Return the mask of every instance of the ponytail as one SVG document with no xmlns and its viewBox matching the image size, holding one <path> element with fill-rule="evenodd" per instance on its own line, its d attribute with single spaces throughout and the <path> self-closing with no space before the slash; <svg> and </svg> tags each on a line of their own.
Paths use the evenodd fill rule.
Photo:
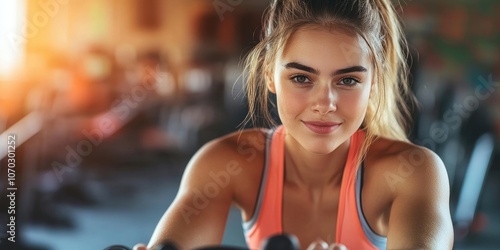
<svg viewBox="0 0 500 250">
<path fill-rule="evenodd" d="M 374 53 L 377 61 L 375 66 L 376 72 L 376 77 L 374 80 L 375 93 L 371 95 L 375 100 L 369 108 L 365 124 L 371 134 L 399 140 L 408 141 L 406 132 L 409 128 L 411 117 L 410 109 L 407 103 L 414 104 L 415 100 L 409 88 L 408 81 L 408 71 L 407 57 L 409 56 L 407 44 L 397 14 L 389 0 L 372 0 L 373 6 L 380 19 L 380 25 L 379 38 L 381 42 L 379 49 L 379 53 Z"/>
</svg>

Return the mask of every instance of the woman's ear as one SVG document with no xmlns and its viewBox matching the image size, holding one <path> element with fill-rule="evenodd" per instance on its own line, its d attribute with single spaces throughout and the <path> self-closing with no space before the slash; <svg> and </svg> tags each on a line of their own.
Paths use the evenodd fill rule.
<svg viewBox="0 0 500 250">
<path fill-rule="evenodd" d="M 276 94 L 276 89 L 274 81 L 274 78 L 272 73 L 268 71 L 266 71 L 265 76 L 266 80 L 266 84 L 269 91 L 275 94 Z"/>
</svg>

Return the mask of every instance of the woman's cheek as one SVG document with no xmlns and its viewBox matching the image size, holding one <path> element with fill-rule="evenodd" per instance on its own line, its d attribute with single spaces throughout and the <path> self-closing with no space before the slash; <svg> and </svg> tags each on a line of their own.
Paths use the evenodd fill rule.
<svg viewBox="0 0 500 250">
<path fill-rule="evenodd" d="M 278 104 L 280 109 L 283 114 L 281 115 L 291 116 L 295 116 L 302 112 L 307 104 L 306 102 L 307 98 L 301 91 L 297 91 L 286 89 L 282 89 L 281 93 L 278 93 L 277 97 L 278 99 Z"/>
<path fill-rule="evenodd" d="M 356 123 L 361 123 L 363 120 L 365 116 L 366 110 L 368 103 L 367 96 L 363 95 L 365 94 L 361 94 L 357 96 L 345 96 L 337 105 L 338 110 L 342 110 L 344 112 L 342 112 L 345 116 L 350 117 L 349 121 L 350 120 Z"/>
</svg>

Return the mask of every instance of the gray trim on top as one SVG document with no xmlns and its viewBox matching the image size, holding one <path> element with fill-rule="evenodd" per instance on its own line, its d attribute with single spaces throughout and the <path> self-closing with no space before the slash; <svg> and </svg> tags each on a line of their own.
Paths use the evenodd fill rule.
<svg viewBox="0 0 500 250">
<path fill-rule="evenodd" d="M 276 127 L 267 133 L 266 138 L 266 145 L 265 160 L 264 167 L 261 180 L 257 202 L 252 218 L 248 221 L 243 221 L 242 224 L 245 235 L 247 234 L 250 229 L 254 226 L 258 219 L 260 214 L 262 204 L 264 197 L 266 187 L 269 168 L 269 161 L 271 148 L 271 144 L 274 133 L 276 129 Z"/>
<path fill-rule="evenodd" d="M 362 163 L 358 171 L 356 178 L 356 190 L 355 188 L 356 196 L 356 202 L 358 214 L 359 219 L 364 233 L 372 244 L 379 249 L 386 249 L 387 242 L 387 238 L 383 236 L 379 235 L 373 231 L 366 220 L 362 210 L 361 201 L 361 194 L 362 180 L 364 164 Z"/>
</svg>

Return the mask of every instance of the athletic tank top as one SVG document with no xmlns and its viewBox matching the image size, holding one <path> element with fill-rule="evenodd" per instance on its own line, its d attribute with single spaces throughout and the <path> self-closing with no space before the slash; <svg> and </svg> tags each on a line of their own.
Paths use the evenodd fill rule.
<svg viewBox="0 0 500 250">
<path fill-rule="evenodd" d="M 257 201 L 253 216 L 249 221 L 243 223 L 243 227 L 247 244 L 250 249 L 261 249 L 262 241 L 270 236 L 283 233 L 282 222 L 282 205 L 284 174 L 284 141 L 286 132 L 283 126 L 279 126 L 268 133 L 266 141 L 266 147 L 265 166 L 263 171 L 261 183 Z M 361 196 L 363 163 L 360 168 L 356 167 L 357 158 L 363 142 L 364 136 L 364 131 L 358 130 L 350 139 L 351 141 L 347 159 L 343 174 L 338 209 L 338 215 L 336 229 L 336 242 L 344 244 L 349 250 L 358 250 L 385 249 L 387 240 L 386 238 L 375 233 L 369 226 L 362 212 L 361 205 Z M 300 247 L 307 247 L 307 245 L 303 245 Z"/>
</svg>

